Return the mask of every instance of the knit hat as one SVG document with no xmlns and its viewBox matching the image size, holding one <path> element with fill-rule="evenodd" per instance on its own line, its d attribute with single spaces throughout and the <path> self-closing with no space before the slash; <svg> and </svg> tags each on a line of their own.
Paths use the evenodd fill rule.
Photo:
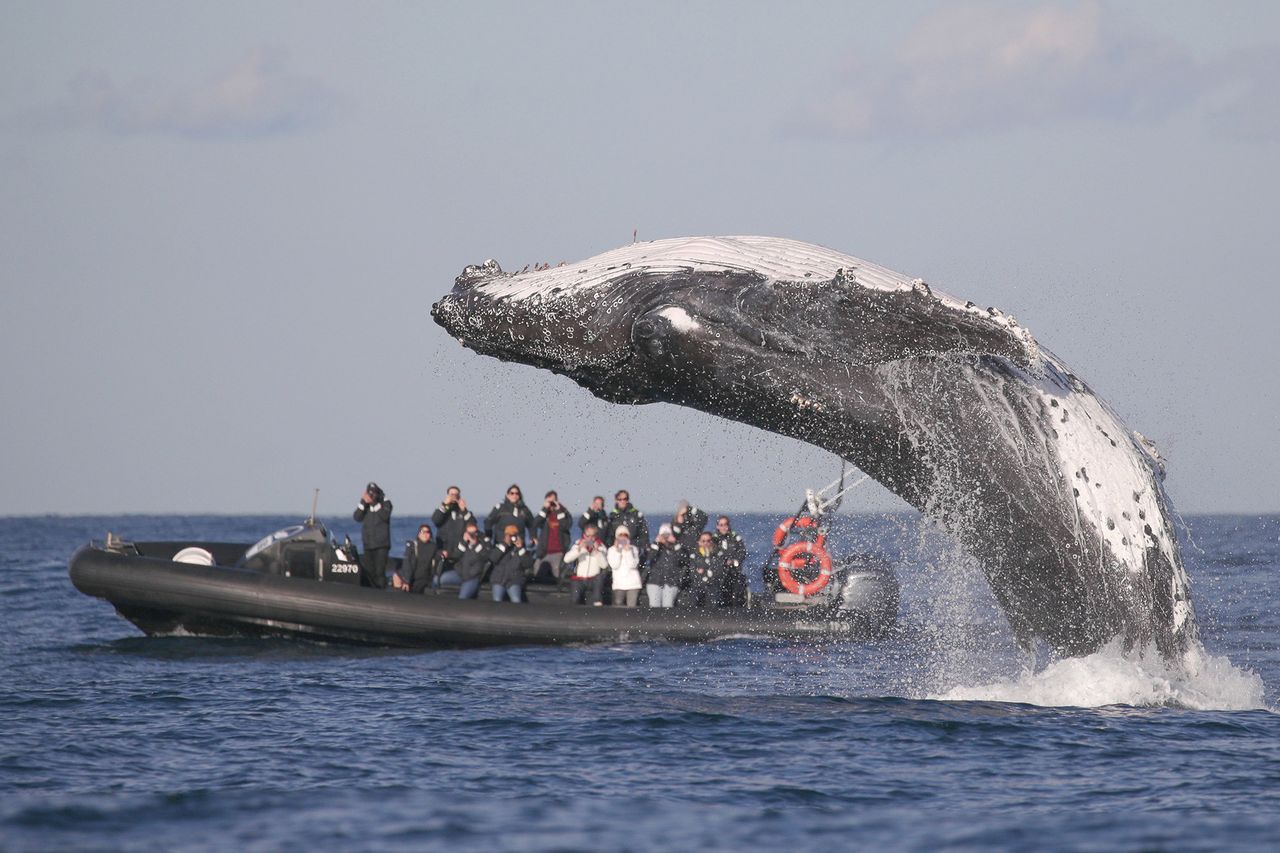
<svg viewBox="0 0 1280 853">
<path fill-rule="evenodd" d="M 510 524 L 505 527 L 504 531 L 504 535 L 508 536 L 519 533 L 519 527 L 513 524 Z"/>
<path fill-rule="evenodd" d="M 614 533 L 615 537 L 620 536 L 626 536 L 630 539 L 630 533 L 628 529 L 625 525 L 622 525 L 617 528 Z"/>
<path fill-rule="evenodd" d="M 659 528 L 658 535 L 660 536 L 673 534 L 673 529 L 670 524 L 664 523 Z"/>
</svg>

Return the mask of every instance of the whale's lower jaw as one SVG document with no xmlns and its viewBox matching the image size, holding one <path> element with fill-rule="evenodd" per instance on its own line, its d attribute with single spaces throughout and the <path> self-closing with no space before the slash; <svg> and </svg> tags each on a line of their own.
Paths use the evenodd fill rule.
<svg viewBox="0 0 1280 853">
<path fill-rule="evenodd" d="M 705 243 L 673 241 L 659 250 L 639 245 L 538 275 L 508 276 L 492 264 L 469 269 L 432 314 L 449 332 L 480 353 L 565 374 L 603 400 L 624 403 L 666 401 L 805 441 L 847 458 L 952 534 L 979 561 L 1018 640 L 1028 646 L 1041 639 L 1062 654 L 1089 654 L 1119 636 L 1129 648 L 1156 647 L 1165 658 L 1179 659 L 1197 635 L 1188 588 L 1156 456 L 1080 380 L 1015 324 L 993 308 L 983 312 L 877 267 L 866 287 L 856 258 L 826 279 L 773 281 L 764 271 L 811 275 L 821 264 L 788 260 L 832 253 L 789 241 L 711 243 L 713 257 L 681 260 L 682 266 L 646 268 L 646 252 L 692 257 Z"/>
</svg>

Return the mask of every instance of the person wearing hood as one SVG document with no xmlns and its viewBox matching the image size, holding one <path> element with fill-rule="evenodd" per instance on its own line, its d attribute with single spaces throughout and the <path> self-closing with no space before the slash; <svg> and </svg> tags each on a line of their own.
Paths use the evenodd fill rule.
<svg viewBox="0 0 1280 853">
<path fill-rule="evenodd" d="M 705 528 L 708 520 L 707 514 L 702 510 L 694 506 L 685 498 L 678 502 L 675 514 L 670 524 L 673 533 L 686 552 L 692 552 L 697 546 L 699 536 Z"/>
<path fill-rule="evenodd" d="M 686 569 L 685 561 L 686 555 L 673 533 L 671 525 L 664 524 L 660 526 L 657 538 L 649 547 L 646 576 L 646 593 L 650 608 L 670 608 L 674 606 L 681 586 L 685 579 Z"/>
<path fill-rule="evenodd" d="M 509 523 L 503 530 L 502 541 L 495 545 L 489 555 L 489 560 L 493 566 L 490 582 L 493 601 L 498 602 L 508 599 L 516 604 L 522 602 L 527 573 L 534 563 L 534 554 L 527 549 L 517 526 Z"/>
<path fill-rule="evenodd" d="M 603 583 L 609 566 L 605 547 L 597 536 L 597 529 L 592 525 L 588 525 L 579 541 L 573 545 L 565 555 L 564 562 L 575 565 L 573 574 L 570 578 L 572 599 L 573 604 L 583 604 L 589 591 L 594 606 L 603 606 Z"/>
<path fill-rule="evenodd" d="M 642 584 L 639 553 L 636 547 L 631 544 L 628 527 L 620 526 L 614 531 L 614 543 L 607 550 L 607 560 L 612 573 L 612 603 L 616 606 L 634 607 L 638 604 L 639 594 Z"/>
<path fill-rule="evenodd" d="M 513 524 L 518 528 L 523 540 L 531 543 L 535 541 L 534 526 L 534 516 L 523 500 L 521 488 L 516 484 L 511 484 L 503 501 L 495 505 L 488 515 L 485 522 L 485 536 L 495 543 L 499 542 L 506 527 Z"/>
<path fill-rule="evenodd" d="M 391 541 L 390 536 L 390 521 L 392 513 L 392 505 L 376 482 L 369 482 L 353 514 L 353 520 L 362 524 L 362 536 L 363 552 L 361 563 L 364 585 L 382 589 L 386 587 L 386 571 Z"/>
<path fill-rule="evenodd" d="M 399 571 L 392 575 L 393 588 L 406 592 L 423 593 L 432 586 L 439 569 L 442 555 L 433 537 L 430 525 L 423 523 L 419 528 L 416 538 L 406 543 L 404 557 Z"/>
</svg>

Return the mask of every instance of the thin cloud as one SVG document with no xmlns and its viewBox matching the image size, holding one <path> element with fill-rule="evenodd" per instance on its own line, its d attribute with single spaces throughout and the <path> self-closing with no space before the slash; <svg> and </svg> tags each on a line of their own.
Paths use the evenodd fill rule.
<svg viewBox="0 0 1280 853">
<path fill-rule="evenodd" d="M 253 138 L 294 133 L 322 126 L 331 119 L 337 98 L 320 80 L 292 73 L 285 66 L 285 56 L 277 51 L 256 48 L 233 65 L 190 87 L 157 94 L 122 87 L 103 71 L 84 71 L 71 81 L 66 98 L 55 106 L 28 114 L 21 123 L 36 128 L 88 127 L 108 133 L 125 135 L 154 134 L 177 136 L 194 139 Z"/>
<path fill-rule="evenodd" d="M 930 138 L 996 132 L 1077 120 L 1154 123 L 1184 112 L 1198 113 L 1215 129 L 1240 135 L 1260 135 L 1275 129 L 1277 110 L 1269 75 L 1279 53 L 1274 50 L 1235 55 L 1208 62 L 1197 60 L 1186 47 L 1161 36 L 1131 29 L 1097 2 L 1027 5 L 981 2 L 947 6 L 921 21 L 889 56 L 853 57 L 835 78 L 827 94 L 809 105 L 803 125 L 815 132 L 854 138 Z"/>
</svg>

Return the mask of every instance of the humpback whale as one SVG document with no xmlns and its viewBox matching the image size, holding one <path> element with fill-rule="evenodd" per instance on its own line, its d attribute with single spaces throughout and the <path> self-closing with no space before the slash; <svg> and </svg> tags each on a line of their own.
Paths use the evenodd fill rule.
<svg viewBox="0 0 1280 853">
<path fill-rule="evenodd" d="M 606 401 L 633 404 L 661 401 L 681 405 L 812 443 L 850 461 L 949 532 L 980 564 L 1018 642 L 1027 649 L 1042 641 L 1061 655 L 1088 655 L 1119 636 L 1125 647 L 1143 652 L 1153 645 L 1168 660 L 1183 657 L 1198 635 L 1164 479 L 1164 461 L 1151 441 L 1131 429 L 1074 373 L 1009 314 L 949 296 L 919 280 L 821 246 L 780 238 L 741 236 L 668 239 L 627 245 L 580 262 L 508 274 L 494 261 L 467 267 L 432 309 L 434 320 L 475 352 L 564 374 Z"/>
</svg>

